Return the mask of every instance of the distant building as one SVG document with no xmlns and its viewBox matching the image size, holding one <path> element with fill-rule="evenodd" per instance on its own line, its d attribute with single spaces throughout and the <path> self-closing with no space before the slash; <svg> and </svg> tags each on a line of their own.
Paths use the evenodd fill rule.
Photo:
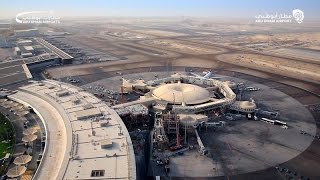
<svg viewBox="0 0 320 180">
<path fill-rule="evenodd" d="M 9 46 L 8 45 L 6 38 L 0 35 L 0 48 L 4 48 Z"/>
<path fill-rule="evenodd" d="M 29 53 L 23 53 L 21 54 L 21 58 L 26 58 L 34 56 L 32 55 L 34 54 L 27 52 Z"/>
<path fill-rule="evenodd" d="M 0 30 L 3 29 L 9 29 L 10 27 L 10 23 L 0 23 Z"/>
<path fill-rule="evenodd" d="M 34 48 L 31 46 L 23 46 L 25 50 L 26 51 L 30 53 L 34 53 Z"/>
<path fill-rule="evenodd" d="M 33 47 L 31 46 L 18 46 L 14 48 L 14 54 L 21 57 L 22 58 L 32 57 L 34 55 L 34 51 L 35 51 Z"/>
<path fill-rule="evenodd" d="M 20 46 L 30 46 L 34 43 L 30 40 L 19 40 L 18 42 L 17 40 L 17 45 Z"/>
<path fill-rule="evenodd" d="M 39 33 L 38 29 L 29 29 L 27 30 L 15 30 L 14 33 L 16 37 L 31 37 L 38 36 L 39 34 Z"/>
<path fill-rule="evenodd" d="M 7 98 L 7 97 L 9 94 L 9 93 L 2 91 L 0 91 L 0 99 Z"/>
<path fill-rule="evenodd" d="M 19 47 L 15 47 L 14 50 L 15 55 L 20 56 L 21 55 L 21 51 Z"/>
</svg>

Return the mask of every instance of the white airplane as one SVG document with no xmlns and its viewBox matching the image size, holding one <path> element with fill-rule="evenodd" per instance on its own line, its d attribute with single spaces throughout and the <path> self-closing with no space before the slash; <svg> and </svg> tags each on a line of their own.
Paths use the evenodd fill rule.
<svg viewBox="0 0 320 180">
<path fill-rule="evenodd" d="M 259 88 L 251 87 L 247 87 L 243 90 L 252 91 L 257 91 L 261 89 Z"/>
<path fill-rule="evenodd" d="M 204 79 L 219 79 L 222 77 L 210 77 L 213 75 L 212 71 L 203 71 L 204 76 L 201 76 L 195 73 L 191 72 L 189 73 L 191 74 L 197 77 L 197 78 Z"/>
</svg>

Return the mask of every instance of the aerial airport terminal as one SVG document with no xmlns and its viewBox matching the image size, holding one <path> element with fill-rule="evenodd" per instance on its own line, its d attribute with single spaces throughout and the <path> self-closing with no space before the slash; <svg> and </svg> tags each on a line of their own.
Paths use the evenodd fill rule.
<svg viewBox="0 0 320 180">
<path fill-rule="evenodd" d="M 319 130 L 320 112 L 320 24 L 305 17 L 303 23 L 294 19 L 285 25 L 256 22 L 252 19 L 239 21 L 216 18 L 184 17 L 61 17 L 60 23 L 21 23 L 28 15 L 22 13 L 15 19 L 0 19 L 0 167 L 1 179 L 22 180 L 60 180 L 117 179 L 126 180 L 215 179 L 219 180 L 230 179 L 244 180 L 249 179 L 275 180 L 280 179 L 311 180 L 320 178 L 320 134 Z M 45 18 L 48 12 L 44 11 L 37 15 Z"/>
</svg>

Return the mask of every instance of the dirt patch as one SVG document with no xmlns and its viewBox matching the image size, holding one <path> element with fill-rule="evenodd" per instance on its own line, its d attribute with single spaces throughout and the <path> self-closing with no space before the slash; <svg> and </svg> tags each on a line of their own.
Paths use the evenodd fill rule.
<svg viewBox="0 0 320 180">
<path fill-rule="evenodd" d="M 221 61 L 246 67 L 255 69 L 266 72 L 270 72 L 281 75 L 295 78 L 312 82 L 320 83 L 320 75 L 319 73 L 320 69 L 320 65 L 310 64 L 302 62 L 287 59 L 262 55 L 252 54 L 243 54 L 237 53 L 235 54 L 229 54 L 217 55 L 217 59 Z"/>
</svg>

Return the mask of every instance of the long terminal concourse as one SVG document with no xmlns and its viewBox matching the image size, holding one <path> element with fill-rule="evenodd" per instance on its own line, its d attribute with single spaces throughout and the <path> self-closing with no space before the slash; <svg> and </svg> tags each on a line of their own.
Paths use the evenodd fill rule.
<svg viewBox="0 0 320 180">
<path fill-rule="evenodd" d="M 22 87 L 18 93 L 9 96 L 9 99 L 13 100 L 33 109 L 41 119 L 45 125 L 46 132 L 46 145 L 42 160 L 35 175 L 38 179 L 88 179 L 96 177 L 102 177 L 112 179 L 135 179 L 135 160 L 133 154 L 133 148 L 129 134 L 125 126 L 117 114 L 105 104 L 91 94 L 84 92 L 79 88 L 63 83 L 52 81 L 43 81 L 41 82 L 35 82 L 30 85 Z M 113 164 L 113 166 L 106 166 L 106 164 Z"/>
</svg>

